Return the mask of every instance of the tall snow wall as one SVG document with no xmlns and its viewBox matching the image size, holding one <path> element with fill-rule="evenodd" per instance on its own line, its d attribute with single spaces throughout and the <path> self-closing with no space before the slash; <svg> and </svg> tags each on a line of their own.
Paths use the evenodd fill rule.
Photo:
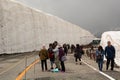
<svg viewBox="0 0 120 80">
<path fill-rule="evenodd" d="M 0 0 L 0 38 L 0 54 L 5 53 L 14 53 L 23 52 L 27 52 L 35 50 L 39 50 L 41 48 L 42 44 L 48 45 L 50 43 L 54 41 L 58 41 L 60 44 L 67 43 L 74 44 L 78 43 L 82 44 L 86 44 L 90 42 L 91 42 L 94 37 L 91 33 L 83 29 L 76 25 L 72 24 L 57 17 L 43 12 L 39 10 L 28 7 L 16 1 L 12 0 Z"/>
<path fill-rule="evenodd" d="M 104 32 L 102 35 L 101 41 L 101 45 L 105 48 L 107 46 L 107 42 L 110 41 L 112 42 L 110 43 L 114 46 L 116 51 L 116 55 L 115 60 L 116 64 L 120 66 L 120 31 L 107 31 L 109 32 Z"/>
</svg>

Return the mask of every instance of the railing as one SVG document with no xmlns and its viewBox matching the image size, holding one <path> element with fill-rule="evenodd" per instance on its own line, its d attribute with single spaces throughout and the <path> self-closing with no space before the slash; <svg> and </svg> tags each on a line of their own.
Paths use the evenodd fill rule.
<svg viewBox="0 0 120 80">
<path fill-rule="evenodd" d="M 37 54 L 36 56 L 37 52 L 33 52 L 33 54 L 29 56 L 25 56 L 24 59 L 25 63 L 24 61 L 24 65 L 25 67 L 23 71 L 21 71 L 21 73 L 17 76 L 16 80 L 27 80 L 27 73 L 32 67 L 34 70 L 34 75 L 33 73 L 34 77 L 33 76 L 34 80 L 35 80 L 36 76 L 35 71 L 36 73 L 36 69 L 35 64 L 39 62 L 39 58 Z"/>
</svg>

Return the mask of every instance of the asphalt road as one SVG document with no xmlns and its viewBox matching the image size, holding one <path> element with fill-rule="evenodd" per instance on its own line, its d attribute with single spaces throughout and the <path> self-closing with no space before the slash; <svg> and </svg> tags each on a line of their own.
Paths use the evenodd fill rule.
<svg viewBox="0 0 120 80">
<path fill-rule="evenodd" d="M 56 73 L 50 72 L 49 71 L 43 72 L 41 70 L 40 62 L 38 63 L 30 69 L 22 79 L 31 80 L 115 80 L 113 79 L 118 80 L 120 80 L 120 69 L 117 69 L 116 67 L 115 71 L 109 71 L 111 70 L 106 71 L 105 69 L 105 65 L 104 64 L 104 68 L 102 73 L 97 70 L 98 66 L 97 68 L 97 63 L 94 61 L 89 59 L 88 57 L 84 56 L 83 55 L 83 60 L 82 65 L 77 64 L 77 65 L 75 64 L 73 54 L 69 54 L 67 57 L 67 61 L 65 63 L 66 68 L 66 72 L 64 73 L 60 72 Z M 38 58 L 38 55 L 34 55 L 34 53 L 29 53 L 27 54 L 23 54 L 8 56 L 0 57 L 0 80 L 15 80 L 18 75 L 28 66 L 35 60 Z M 48 68 L 50 68 L 50 63 L 48 59 Z M 27 59 L 26 57 L 27 55 Z"/>
<path fill-rule="evenodd" d="M 66 67 L 66 72 L 64 73 L 60 72 L 56 73 L 50 72 L 42 72 L 41 69 L 40 63 L 36 64 L 33 68 L 29 70 L 27 74 L 27 78 L 25 79 L 36 80 L 120 80 L 120 76 L 117 75 L 120 75 L 120 71 L 109 71 L 111 70 L 106 71 L 105 68 L 105 63 L 104 66 L 103 72 L 101 72 L 97 69 L 98 67 L 97 68 L 97 63 L 94 61 L 89 59 L 88 57 L 84 56 L 83 55 L 83 60 L 82 65 L 77 64 L 77 65 L 75 64 L 73 54 L 71 54 L 67 56 L 67 60 L 68 59 L 65 63 Z M 50 69 L 50 63 L 48 59 L 48 66 Z"/>
<path fill-rule="evenodd" d="M 34 53 L 24 53 L 22 54 L 12 55 L 0 56 L 0 80 L 15 80 L 18 75 L 28 66 L 34 61 L 36 56 L 35 57 Z"/>
</svg>

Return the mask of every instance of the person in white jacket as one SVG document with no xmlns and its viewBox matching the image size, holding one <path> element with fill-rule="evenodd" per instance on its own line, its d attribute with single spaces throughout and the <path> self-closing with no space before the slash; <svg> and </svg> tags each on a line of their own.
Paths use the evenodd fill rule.
<svg viewBox="0 0 120 80">
<path fill-rule="evenodd" d="M 60 67 L 59 54 L 59 47 L 57 42 L 54 42 L 53 45 L 55 46 L 53 50 L 55 58 L 55 62 L 56 68 L 58 68 L 60 71 Z"/>
</svg>

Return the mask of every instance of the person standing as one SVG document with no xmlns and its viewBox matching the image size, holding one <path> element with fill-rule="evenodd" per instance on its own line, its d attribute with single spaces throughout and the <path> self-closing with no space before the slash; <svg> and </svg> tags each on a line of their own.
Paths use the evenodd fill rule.
<svg viewBox="0 0 120 80">
<path fill-rule="evenodd" d="M 68 48 L 66 44 L 63 45 L 64 51 L 64 52 L 66 55 L 67 57 L 68 49 Z"/>
<path fill-rule="evenodd" d="M 114 70 L 114 66 L 115 62 L 114 64 L 115 54 L 115 49 L 113 45 L 112 46 L 110 41 L 108 41 L 107 44 L 108 44 L 105 48 L 105 56 L 107 60 L 106 66 L 106 70 L 108 70 L 110 62 L 111 62 L 111 70 Z"/>
<path fill-rule="evenodd" d="M 64 51 L 62 47 L 59 47 L 59 58 L 61 65 L 61 71 L 64 72 L 65 72 L 65 67 L 64 60 L 62 59 L 65 55 Z"/>
<path fill-rule="evenodd" d="M 90 50 L 90 59 L 96 60 L 96 58 L 95 55 L 96 57 L 95 51 L 93 45 Z"/>
<path fill-rule="evenodd" d="M 96 51 L 96 57 L 98 65 L 100 71 L 102 71 L 103 65 L 104 53 L 103 47 L 101 46 L 100 45 Z"/>
<path fill-rule="evenodd" d="M 60 71 L 60 66 L 59 55 L 59 51 L 58 47 L 59 49 L 58 44 L 56 40 L 53 44 L 54 47 L 53 50 L 55 58 L 55 62 L 56 68 L 58 68 Z"/>
<path fill-rule="evenodd" d="M 51 69 L 53 69 L 53 65 L 55 60 L 55 58 L 53 50 L 53 44 L 49 44 L 48 52 L 49 54 L 50 61 L 51 65 Z"/>
<path fill-rule="evenodd" d="M 46 72 L 48 70 L 47 67 L 47 62 L 48 56 L 48 52 L 45 47 L 44 45 L 43 48 L 40 50 L 39 55 L 41 62 L 42 71 L 44 71 L 44 65 L 45 67 Z"/>
</svg>

